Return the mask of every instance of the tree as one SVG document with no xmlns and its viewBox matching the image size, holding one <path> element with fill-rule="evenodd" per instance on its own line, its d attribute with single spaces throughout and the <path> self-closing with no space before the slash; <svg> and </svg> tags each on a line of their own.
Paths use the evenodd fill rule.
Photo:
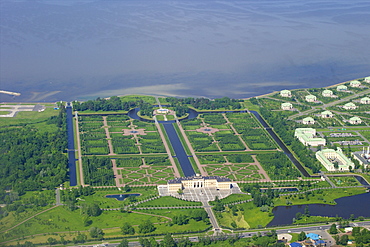
<svg viewBox="0 0 370 247">
<path fill-rule="evenodd" d="M 214 207 L 214 210 L 217 211 L 224 211 L 225 209 L 224 205 L 220 202 L 218 201 Z"/>
<path fill-rule="evenodd" d="M 102 239 L 104 235 L 104 234 L 103 230 L 97 227 L 91 227 L 89 231 L 90 236 L 93 238 L 97 238 Z"/>
<path fill-rule="evenodd" d="M 119 245 L 116 247 L 129 247 L 129 242 L 125 239 L 123 239 Z"/>
<path fill-rule="evenodd" d="M 98 216 L 100 215 L 102 211 L 99 206 L 99 205 L 95 203 L 93 204 L 86 204 L 82 205 L 82 209 L 81 207 L 83 213 L 85 213 L 89 216 Z"/>
<path fill-rule="evenodd" d="M 148 239 L 144 238 L 139 238 L 139 242 L 142 247 L 151 247 L 151 245 Z"/>
<path fill-rule="evenodd" d="M 298 241 L 302 241 L 306 239 L 306 233 L 302 231 L 298 236 Z"/>
<path fill-rule="evenodd" d="M 309 217 L 310 216 L 310 212 L 308 206 L 306 206 L 305 209 L 304 213 L 306 217 Z"/>
<path fill-rule="evenodd" d="M 301 212 L 297 212 L 295 218 L 297 219 L 295 220 L 300 220 L 302 217 L 302 213 Z"/>
<path fill-rule="evenodd" d="M 188 237 L 186 238 L 182 238 L 177 241 L 177 247 L 189 247 L 193 246 L 193 244 Z"/>
<path fill-rule="evenodd" d="M 332 224 L 329 230 L 329 233 L 332 234 L 337 234 L 338 232 L 336 224 Z"/>
<path fill-rule="evenodd" d="M 342 245 L 347 245 L 348 241 L 348 235 L 343 235 L 340 237 L 339 244 Z"/>
<path fill-rule="evenodd" d="M 53 245 L 57 243 L 57 240 L 55 238 L 49 237 L 47 240 L 47 241 L 49 245 Z"/>
<path fill-rule="evenodd" d="M 131 188 L 127 183 L 124 187 L 124 191 L 127 192 L 131 191 Z"/>
<path fill-rule="evenodd" d="M 154 237 L 150 237 L 149 240 L 151 247 L 158 247 L 159 245 L 159 244 L 155 239 Z"/>
<path fill-rule="evenodd" d="M 84 218 L 84 222 L 83 222 L 85 227 L 90 226 L 93 222 L 88 216 Z"/>
<path fill-rule="evenodd" d="M 127 235 L 131 235 L 135 234 L 135 230 L 129 223 L 125 222 L 121 228 L 122 234 Z"/>
<path fill-rule="evenodd" d="M 154 225 L 149 221 L 151 220 L 146 220 L 148 221 L 145 221 L 141 224 L 139 226 L 139 233 L 148 233 L 152 232 L 156 229 Z"/>
<path fill-rule="evenodd" d="M 161 242 L 161 246 L 166 247 L 176 247 L 176 244 L 172 236 L 170 235 L 172 234 L 167 233 L 164 238 Z"/>
</svg>

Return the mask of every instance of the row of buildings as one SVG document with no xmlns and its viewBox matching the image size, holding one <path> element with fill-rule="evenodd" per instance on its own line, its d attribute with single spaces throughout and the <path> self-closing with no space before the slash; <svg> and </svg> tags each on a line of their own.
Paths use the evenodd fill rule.
<svg viewBox="0 0 370 247">
<path fill-rule="evenodd" d="M 329 171 L 347 171 L 354 168 L 355 166 L 351 159 L 345 156 L 341 148 L 337 147 L 337 150 L 331 149 L 324 149 L 316 152 L 315 156 L 320 163 Z M 300 142 L 306 146 L 325 146 L 327 141 L 323 138 L 316 137 L 316 130 L 312 128 L 297 128 L 294 135 Z M 358 160 L 361 165 L 368 166 L 370 161 L 370 149 L 368 148 L 366 152 L 365 150 L 352 153 L 353 157 Z"/>
<path fill-rule="evenodd" d="M 313 103 L 317 102 L 317 97 L 314 95 L 310 94 L 305 96 L 305 101 L 308 102 L 313 102 Z M 325 97 L 336 97 L 331 90 L 324 90 L 322 94 Z M 361 98 L 359 101 L 360 104 L 370 104 L 370 98 L 368 97 L 363 97 L 365 98 Z M 286 95 L 285 93 L 283 94 L 282 93 L 280 94 L 281 96 L 286 97 L 292 97 L 290 96 L 284 96 L 282 95 Z M 286 91 L 290 92 L 291 91 L 285 90 L 284 90 L 280 92 Z M 354 104 L 352 103 L 346 103 L 349 104 Z"/>
<path fill-rule="evenodd" d="M 348 103 L 347 103 L 342 106 L 341 107 L 347 110 L 353 110 L 357 108 L 358 106 L 351 102 L 350 102 Z M 293 108 L 293 104 L 288 102 L 286 102 L 281 104 L 281 109 L 284 110 L 292 110 Z M 370 104 L 370 98 L 366 97 L 364 99 L 363 97 L 360 101 L 361 104 Z M 315 102 L 316 100 L 314 101 L 309 101 L 311 102 Z M 314 95 L 315 99 L 317 98 Z M 312 94 L 311 96 L 313 96 Z"/>
<path fill-rule="evenodd" d="M 356 88 L 361 87 L 361 82 L 357 80 L 354 80 L 349 83 L 350 88 L 351 87 L 352 87 Z M 292 95 L 291 91 L 287 90 L 283 90 L 280 92 L 280 96 L 285 97 L 291 97 Z M 326 89 L 324 91 L 323 89 L 322 95 L 325 97 L 333 97 L 333 91 Z M 335 89 L 339 92 L 347 91 L 348 89 L 349 88 L 345 85 L 338 85 Z M 366 79 L 370 77 L 366 77 L 364 81 L 370 83 L 370 79 Z"/>
</svg>

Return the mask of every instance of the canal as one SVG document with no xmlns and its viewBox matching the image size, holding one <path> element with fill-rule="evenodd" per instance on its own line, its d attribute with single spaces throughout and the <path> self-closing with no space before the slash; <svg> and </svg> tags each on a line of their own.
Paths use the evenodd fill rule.
<svg viewBox="0 0 370 247">
<path fill-rule="evenodd" d="M 173 148 L 177 158 L 179 162 L 185 176 L 185 177 L 194 176 L 195 172 L 187 155 L 179 137 L 177 132 L 176 132 L 175 128 L 171 122 L 167 123 L 168 122 L 164 122 L 162 123 Z"/>
<path fill-rule="evenodd" d="M 176 124 L 175 123 L 174 119 L 173 121 L 158 121 L 159 124 L 162 124 L 166 132 L 175 153 L 175 157 L 179 162 L 181 168 L 185 176 L 185 177 L 194 176 L 195 172 L 192 166 L 188 156 L 178 135 L 173 124 Z M 142 121 L 150 122 L 154 122 L 154 120 L 149 120 L 141 118 L 141 117 L 137 115 L 140 110 L 139 108 L 135 108 L 135 109 L 129 111 L 127 115 L 131 118 Z M 197 112 L 191 109 L 189 111 L 189 115 L 184 119 L 188 119 L 195 118 L 198 114 Z"/>
<path fill-rule="evenodd" d="M 298 169 L 301 172 L 303 176 L 308 177 L 313 177 L 304 169 L 300 163 L 293 155 L 290 151 L 275 133 L 272 129 L 266 122 L 259 114 L 258 112 L 254 111 L 250 111 L 257 119 L 262 125 L 266 130 L 279 146 L 287 156 Z"/>
<path fill-rule="evenodd" d="M 74 139 L 73 120 L 72 107 L 70 103 L 67 103 L 66 110 L 66 120 L 67 126 L 68 146 L 67 144 L 68 151 L 67 149 L 68 157 L 69 175 L 70 179 L 70 186 L 76 186 L 77 184 L 76 163 L 75 152 Z"/>
</svg>

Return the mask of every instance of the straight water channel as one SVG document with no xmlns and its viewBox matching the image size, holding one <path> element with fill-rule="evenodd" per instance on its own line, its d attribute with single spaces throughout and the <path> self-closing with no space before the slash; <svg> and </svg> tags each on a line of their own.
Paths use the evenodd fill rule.
<svg viewBox="0 0 370 247">
<path fill-rule="evenodd" d="M 73 120 L 72 107 L 69 102 L 68 104 L 67 102 L 66 113 L 67 134 L 68 140 L 68 146 L 67 144 L 68 152 L 68 164 L 69 168 L 70 186 L 76 186 L 77 184 L 76 163 L 75 152 L 74 139 Z"/>
<path fill-rule="evenodd" d="M 173 148 L 177 158 L 179 162 L 185 176 L 185 177 L 194 176 L 195 172 L 191 164 L 183 146 L 173 125 L 173 123 L 164 123 L 166 122 L 162 123 Z"/>
<path fill-rule="evenodd" d="M 266 122 L 259 114 L 258 112 L 254 111 L 250 111 L 257 119 L 262 125 L 270 135 L 280 147 L 284 152 L 287 156 L 298 169 L 302 174 L 303 176 L 308 177 L 312 177 L 302 166 L 285 145 L 279 138 L 272 129 Z"/>
</svg>

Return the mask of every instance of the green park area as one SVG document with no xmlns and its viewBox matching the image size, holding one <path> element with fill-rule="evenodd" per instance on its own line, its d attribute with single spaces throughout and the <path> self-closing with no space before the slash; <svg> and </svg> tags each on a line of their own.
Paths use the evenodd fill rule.
<svg viewBox="0 0 370 247">
<path fill-rule="evenodd" d="M 163 126 L 130 118 L 126 113 L 135 108 L 140 108 L 140 115 L 146 118 L 152 118 L 158 100 L 153 96 L 132 95 L 72 103 L 79 119 L 74 118 L 76 135 L 75 143 L 80 151 L 82 174 L 85 186 L 69 186 L 65 108 L 54 110 L 54 104 L 46 104 L 43 112 L 20 112 L 13 118 L 0 118 L 0 149 L 4 155 L 0 156 L 2 167 L 0 171 L 0 204 L 6 205 L 0 208 L 0 245 L 15 245 L 30 242 L 42 245 L 96 243 L 103 241 L 119 241 L 123 238 L 149 237 L 154 234 L 160 240 L 166 233 L 205 236 L 214 233 L 207 213 L 200 202 L 187 201 L 168 196 L 160 198 L 157 187 L 176 177 L 175 167 L 183 174 L 174 150 Z M 265 228 L 274 217 L 273 209 L 277 206 L 316 204 L 335 204 L 338 198 L 360 194 L 366 191 L 352 175 L 358 174 L 370 181 L 369 169 L 357 162 L 351 171 L 327 173 L 329 179 L 325 182 L 318 177 L 305 177 L 291 161 L 256 117 L 247 110 L 256 110 L 307 172 L 312 175 L 326 170 L 315 157 L 316 150 L 340 147 L 349 158 L 352 152 L 367 148 L 370 142 L 368 107 L 363 105 L 354 111 L 345 111 L 337 107 L 345 102 L 355 102 L 368 93 L 366 88 L 355 90 L 350 93 L 333 91 L 338 98 L 327 98 L 321 95 L 323 88 L 304 90 L 292 90 L 292 97 L 286 98 L 277 93 L 267 96 L 245 100 L 222 99 L 157 98 L 182 117 L 189 108 L 199 112 L 196 118 L 181 120 L 180 125 L 174 124 L 176 132 L 196 172 L 203 171 L 206 175 L 226 177 L 239 184 L 241 193 L 210 202 L 219 226 L 226 232 Z M 294 137 L 294 130 L 300 127 L 314 127 L 317 131 L 317 135 L 326 139 L 326 146 L 305 146 Z M 337 219 L 316 216 L 311 212 L 295 219 L 294 224 L 302 224 L 333 221 Z M 347 120 L 354 116 L 360 117 L 364 122 L 357 125 L 349 124 Z M 335 111 L 333 118 L 322 118 L 318 115 L 325 110 Z M 312 116 L 317 122 L 308 126 L 302 123 L 302 118 Z M 280 109 L 283 102 L 292 102 L 294 110 L 289 111 Z M 319 102 L 309 103 L 304 100 L 308 94 L 316 95 Z M 60 201 L 56 207 L 55 188 L 60 188 Z M 353 136 L 333 137 L 330 133 L 351 133 Z M 121 195 L 128 198 L 109 198 L 113 195 Z M 361 144 L 341 143 L 360 140 Z M 164 122 L 165 116 L 161 115 L 157 119 Z M 175 116 L 166 116 L 167 120 L 173 120 Z M 100 230 L 104 235 L 93 235 Z"/>
</svg>

